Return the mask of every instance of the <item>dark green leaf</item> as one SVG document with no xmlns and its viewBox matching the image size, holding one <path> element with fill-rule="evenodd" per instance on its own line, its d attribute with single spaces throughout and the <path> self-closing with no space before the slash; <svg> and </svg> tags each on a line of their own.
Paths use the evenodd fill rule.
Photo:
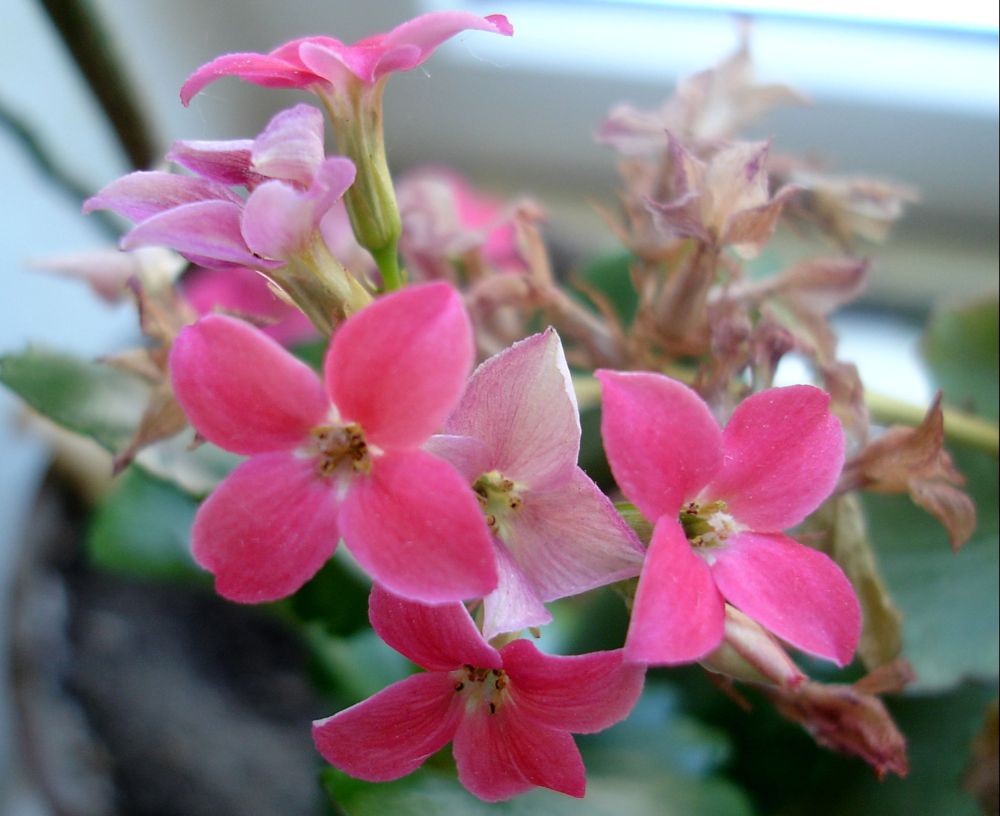
<svg viewBox="0 0 1000 816">
<path fill-rule="evenodd" d="M 579 278 L 582 284 L 604 296 L 613 308 L 624 325 L 629 325 L 632 321 L 638 305 L 638 297 L 632 282 L 630 268 L 635 259 L 629 252 L 620 251 L 596 257 L 587 263 L 580 271 Z"/>
</svg>

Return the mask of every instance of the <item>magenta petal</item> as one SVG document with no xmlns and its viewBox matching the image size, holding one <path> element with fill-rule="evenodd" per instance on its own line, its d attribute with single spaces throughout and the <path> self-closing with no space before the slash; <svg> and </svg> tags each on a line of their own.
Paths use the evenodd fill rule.
<svg viewBox="0 0 1000 816">
<path fill-rule="evenodd" d="M 236 453 L 250 454 L 294 448 L 306 442 L 312 428 L 322 423 L 330 406 L 316 374 L 267 336 L 242 321 L 219 315 L 209 315 L 181 331 L 173 345 L 170 357 L 170 368 L 174 392 L 186 414 L 199 433 L 219 446 Z"/>
<path fill-rule="evenodd" d="M 251 186 L 260 181 L 251 170 L 251 152 L 253 144 L 251 140 L 210 141 L 206 140 L 176 141 L 165 158 L 205 178 L 224 185 L 241 186 Z"/>
<path fill-rule="evenodd" d="M 192 531 L 192 546 L 195 560 L 214 575 L 217 593 L 231 600 L 248 603 L 271 601 L 291 595 L 314 575 L 333 553 L 338 541 L 335 495 L 328 481 L 318 478 L 312 461 L 283 453 L 257 455 L 239 465 L 216 489 L 199 508 Z"/>
<path fill-rule="evenodd" d="M 374 584 L 369 599 L 369 617 L 374 630 L 384 642 L 413 662 L 431 671 L 448 671 L 467 664 L 482 668 L 500 668 L 503 664 L 499 653 L 485 642 L 465 607 L 459 603 L 430 606 L 403 599 Z"/>
<path fill-rule="evenodd" d="M 543 604 L 538 592 L 507 550 L 501 543 L 494 541 L 494 547 L 498 580 L 496 588 L 483 599 L 483 636 L 489 640 L 500 634 L 517 631 L 530 627 L 541 627 L 551 622 L 552 616 Z"/>
<path fill-rule="evenodd" d="M 445 283 L 435 283 L 407 288 L 381 298 L 347 320 L 335 334 L 325 361 L 326 382 L 332 398 L 345 420 L 359 422 L 369 440 L 384 449 L 418 447 L 437 430 L 462 393 L 473 358 L 472 327 L 459 294 Z"/>
<path fill-rule="evenodd" d="M 558 334 L 551 328 L 515 344 L 488 359 L 475 370 L 459 403 L 445 424 L 445 433 L 474 437 L 482 441 L 493 454 L 488 470 L 497 469 L 506 477 L 535 489 L 543 489 L 550 482 L 563 482 L 570 478 L 578 457 L 581 433 L 578 409 L 570 375 Z"/>
<path fill-rule="evenodd" d="M 374 459 L 370 475 L 357 474 L 352 480 L 341 509 L 340 524 L 345 544 L 361 565 L 376 580 L 393 593 L 415 601 L 434 604 L 482 597 L 494 589 L 497 579 L 491 542 L 483 516 L 469 486 L 449 464 L 424 452 L 417 450 L 387 454 Z"/>
<path fill-rule="evenodd" d="M 781 531 L 798 524 L 830 495 L 840 475 L 844 458 L 844 436 L 839 420 L 829 411 L 829 395 L 814 386 L 800 385 L 772 389 L 753 395 L 739 405 L 723 432 L 724 465 L 702 494 L 706 500 L 721 499 L 727 503 L 727 512 L 747 527 L 761 531 Z"/>
<path fill-rule="evenodd" d="M 719 548 L 712 573 L 719 589 L 728 601 L 758 623 L 795 647 L 843 666 L 851 661 L 859 640 L 861 628 L 860 605 L 850 583 L 840 568 L 826 555 L 782 535 L 745 532 L 732 536 L 725 547 Z"/>
<path fill-rule="evenodd" d="M 600 731 L 626 718 L 642 692 L 645 673 L 645 666 L 624 662 L 622 650 L 596 652 L 577 656 L 554 656 L 541 653 L 529 640 L 519 639 L 502 648 L 501 655 L 511 681 L 510 692 L 515 699 L 519 713 L 535 723 L 574 733 L 592 733 Z"/>
<path fill-rule="evenodd" d="M 625 647 L 626 658 L 631 661 L 649 664 L 677 664 L 699 660 L 718 646 L 724 634 L 724 603 L 706 562 L 694 553 L 679 523 L 672 518 L 664 516 L 656 523 L 637 591 Z"/>
<path fill-rule="evenodd" d="M 639 574 L 643 564 L 644 552 L 638 539 L 607 498 L 580 468 L 575 467 L 566 485 L 541 493 L 529 492 L 525 494 L 522 506 L 507 519 L 503 542 L 542 600 L 548 601 L 576 594 Z"/>
<path fill-rule="evenodd" d="M 295 183 L 303 187 L 310 186 L 317 169 L 324 160 L 324 127 L 322 114 L 317 108 L 304 104 L 299 104 L 273 116 L 265 129 L 252 143 L 252 164 L 254 170 L 264 176 Z"/>
<path fill-rule="evenodd" d="M 454 738 L 453 750 L 460 782 L 472 793 L 484 801 L 493 802 L 508 799 L 536 786 L 549 788 L 579 798 L 585 795 L 585 768 L 572 736 L 568 733 L 525 721 L 516 705 L 501 704 L 494 715 L 483 709 L 467 713 L 459 725 Z"/>
<path fill-rule="evenodd" d="M 693 498 L 718 470 L 722 461 L 720 429 L 703 400 L 692 390 L 681 383 L 661 375 L 649 373 L 627 373 L 602 370 L 595 373 L 602 384 L 602 437 L 607 456 L 617 483 L 627 498 L 635 504 L 647 519 L 654 520 L 665 514 L 676 516 L 684 501 Z"/>
<path fill-rule="evenodd" d="M 157 171 L 139 171 L 125 175 L 108 184 L 99 192 L 84 202 L 83 213 L 106 209 L 135 222 L 141 222 L 162 212 L 190 203 L 208 201 L 227 201 L 238 205 L 242 199 L 226 187 L 211 180 Z"/>
<path fill-rule="evenodd" d="M 153 245 L 166 246 L 187 257 L 200 259 L 201 265 L 210 265 L 213 261 L 257 268 L 266 268 L 269 264 L 256 256 L 247 246 L 240 229 L 242 206 L 228 201 L 203 201 L 176 207 L 149 218 L 135 227 L 122 238 L 120 245 L 124 249 Z"/>
<path fill-rule="evenodd" d="M 236 76 L 245 81 L 265 87 L 284 88 L 306 88 L 322 80 L 316 75 L 288 61 L 275 56 L 255 53 L 234 53 L 220 56 L 198 68 L 183 84 L 180 93 L 181 103 L 187 106 L 195 95 L 205 87 L 220 78 L 228 76 Z"/>
<path fill-rule="evenodd" d="M 312 731 L 316 747 L 327 762 L 352 776 L 372 782 L 385 782 L 409 774 L 452 739 L 461 715 L 461 699 L 453 689 L 454 681 L 446 672 L 413 675 L 386 688 L 370 698 L 332 716 L 314 723 Z"/>
</svg>

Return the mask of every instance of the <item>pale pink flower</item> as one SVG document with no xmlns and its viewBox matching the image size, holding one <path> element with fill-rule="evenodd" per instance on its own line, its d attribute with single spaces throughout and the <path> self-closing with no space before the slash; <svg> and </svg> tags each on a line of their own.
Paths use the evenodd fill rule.
<svg viewBox="0 0 1000 816">
<path fill-rule="evenodd" d="M 250 456 L 221 483 L 200 508 L 191 534 L 195 560 L 215 575 L 217 591 L 230 599 L 247 602 L 273 600 L 294 592 L 330 558 L 340 536 L 362 567 L 396 593 L 432 604 L 479 597 L 495 589 L 497 579 L 488 531 L 469 485 L 451 465 L 419 448 L 439 426 L 461 395 L 473 356 L 470 322 L 458 294 L 444 283 L 409 288 L 380 299 L 343 323 L 334 336 L 324 363 L 325 382 L 271 339 L 242 321 L 219 315 L 208 316 L 179 333 L 169 358 L 174 392 L 199 434 L 228 451 Z"/>
<path fill-rule="evenodd" d="M 300 105 L 278 113 L 256 139 L 218 142 L 177 142 L 168 157 L 199 175 L 191 176 L 155 171 L 137 171 L 115 180 L 84 203 L 84 212 L 106 208 L 137 223 L 121 240 L 122 249 L 155 245 L 171 247 L 196 264 L 211 268 L 249 267 L 269 272 L 284 265 L 291 255 L 306 249 L 318 238 L 321 220 L 339 201 L 356 176 L 352 161 L 342 157 L 323 158 L 323 115 L 314 107 Z M 243 187 L 250 193 L 245 196 L 235 187 Z"/>
<path fill-rule="evenodd" d="M 312 90 L 323 96 L 349 95 L 353 86 L 371 87 L 393 72 L 411 70 L 426 61 L 443 42 L 465 30 L 485 30 L 509 36 L 514 32 L 504 15 L 478 16 L 468 12 L 449 11 L 428 13 L 401 24 L 387 33 L 375 35 L 348 45 L 333 37 L 315 36 L 293 40 L 266 54 L 252 53 L 236 53 L 219 56 L 195 71 L 181 87 L 181 100 L 186 105 L 203 88 L 221 77 L 233 76 L 264 87 Z"/>
<path fill-rule="evenodd" d="M 375 586 L 370 597 L 370 623 L 388 645 L 427 670 L 391 685 L 369 699 L 313 725 L 313 737 L 319 751 L 329 763 L 355 777 L 375 782 L 395 780 L 417 769 L 431 755 L 451 741 L 460 782 L 475 796 L 489 802 L 507 799 L 539 786 L 581 798 L 585 793 L 585 767 L 571 734 L 598 732 L 626 718 L 642 691 L 644 668 L 623 662 L 621 650 L 553 657 L 539 652 L 529 640 L 517 639 L 496 650 L 483 639 L 462 604 L 428 607 L 400 599 Z"/>
<path fill-rule="evenodd" d="M 459 404 L 444 425 L 444 435 L 433 437 L 428 448 L 452 462 L 474 487 L 494 535 L 499 583 L 496 590 L 485 597 L 483 629 L 485 637 L 547 623 L 552 619 L 543 602 L 570 596 L 638 574 L 644 557 L 640 542 L 603 493 L 577 464 L 581 433 L 579 414 L 571 378 L 558 335 L 552 328 L 515 344 L 486 361 L 475 371 Z"/>
<path fill-rule="evenodd" d="M 704 402 L 687 386 L 658 374 L 598 371 L 603 387 L 602 437 L 611 467 L 621 490 L 655 526 L 639 582 L 625 649 L 628 659 L 665 665 L 700 659 L 717 647 L 724 637 L 724 600 L 794 647 L 845 666 L 851 659 L 860 637 L 861 615 L 858 601 L 843 571 L 827 556 L 781 533 L 803 521 L 834 489 L 844 461 L 844 436 L 839 422 L 829 409 L 829 395 L 811 385 L 772 389 L 751 396 L 740 404 L 722 431 Z"/>
</svg>

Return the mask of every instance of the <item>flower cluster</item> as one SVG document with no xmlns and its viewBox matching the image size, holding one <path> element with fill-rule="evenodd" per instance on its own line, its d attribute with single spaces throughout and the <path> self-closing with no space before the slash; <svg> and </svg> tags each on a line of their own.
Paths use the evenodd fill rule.
<svg viewBox="0 0 1000 816">
<path fill-rule="evenodd" d="M 137 172 L 112 183 L 87 202 L 86 209 L 108 208 L 136 222 L 123 247 L 168 246 L 205 270 L 184 284 L 188 300 L 221 303 L 212 286 L 236 275 L 264 276 L 287 310 L 305 315 L 329 341 L 320 375 L 279 343 L 292 337 L 238 318 L 266 310 L 250 297 L 190 320 L 170 338 L 169 371 L 172 394 L 200 438 L 245 458 L 201 504 L 192 531 L 193 554 L 224 597 L 244 603 L 275 601 L 296 593 L 331 558 L 340 540 L 371 581 L 369 621 L 381 639 L 424 670 L 314 725 L 316 747 L 330 764 L 369 782 L 400 778 L 452 741 L 459 781 L 481 800 L 500 801 L 538 786 L 583 797 L 585 768 L 571 734 L 599 731 L 625 719 L 641 693 L 646 667 L 694 663 L 794 695 L 807 681 L 785 646 L 843 666 L 852 661 L 861 634 L 862 610 L 848 577 L 828 555 L 788 535 L 838 489 L 847 446 L 834 395 L 811 385 L 772 387 L 776 362 L 792 348 L 808 353 L 828 385 L 836 381 L 825 329 L 823 306 L 793 326 L 768 312 L 778 294 L 790 299 L 791 277 L 809 294 L 819 287 L 787 275 L 774 290 L 741 281 L 737 257 L 755 254 L 769 240 L 796 185 L 770 192 L 768 144 L 731 142 L 701 125 L 720 90 L 703 77 L 665 114 L 662 129 L 620 112 L 602 135 L 630 155 L 625 242 L 634 253 L 639 302 L 629 327 L 596 295 L 600 315 L 566 294 L 547 261 L 535 208 L 483 199 L 447 171 L 421 170 L 394 188 L 386 165 L 381 128 L 381 91 L 389 74 L 421 65 L 444 40 L 465 29 L 512 35 L 506 17 L 435 12 L 349 46 L 328 36 L 295 40 L 267 54 L 225 54 L 195 71 L 181 90 L 184 103 L 221 76 L 316 93 L 327 110 L 342 157 L 324 155 L 322 113 L 305 104 L 280 112 L 254 140 L 176 143 L 167 157 L 191 173 Z M 547 655 L 519 635 L 552 622 L 551 602 L 612 584 L 625 597 L 632 618 L 622 648 L 569 656 Z M 580 466 L 580 394 L 602 410 L 601 437 L 615 483 L 626 501 L 616 505 Z M 668 365 L 699 360 L 687 383 L 662 373 Z M 865 269 L 856 265 L 833 276 L 853 292 Z"/>
</svg>

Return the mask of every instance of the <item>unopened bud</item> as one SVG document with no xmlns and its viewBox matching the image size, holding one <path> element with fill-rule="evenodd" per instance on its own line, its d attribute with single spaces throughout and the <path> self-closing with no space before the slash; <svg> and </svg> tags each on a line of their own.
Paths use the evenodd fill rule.
<svg viewBox="0 0 1000 816">
<path fill-rule="evenodd" d="M 773 636 L 757 623 L 735 608 L 727 604 L 725 610 L 725 632 L 722 644 L 700 662 L 706 669 L 741 681 L 795 688 L 806 677 Z"/>
</svg>

